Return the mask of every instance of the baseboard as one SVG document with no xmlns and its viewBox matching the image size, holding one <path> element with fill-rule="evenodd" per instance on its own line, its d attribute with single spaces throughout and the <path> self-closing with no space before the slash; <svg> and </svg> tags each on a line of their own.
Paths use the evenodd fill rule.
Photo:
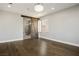
<svg viewBox="0 0 79 59">
<path fill-rule="evenodd" d="M 40 36 L 40 38 L 44 38 L 50 40 L 62 43 L 70 45 L 79 47 L 79 44 L 72 43 L 59 40 L 46 37 L 42 36 Z"/>
<path fill-rule="evenodd" d="M 16 41 L 23 40 L 23 38 L 17 38 L 19 39 L 14 39 L 2 41 L 0 41 L 0 43 L 11 42 Z"/>
</svg>

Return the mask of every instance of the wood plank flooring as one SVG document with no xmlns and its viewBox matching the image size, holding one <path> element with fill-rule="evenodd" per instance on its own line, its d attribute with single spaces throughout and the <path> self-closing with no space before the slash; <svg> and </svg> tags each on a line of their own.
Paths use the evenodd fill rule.
<svg viewBox="0 0 79 59">
<path fill-rule="evenodd" d="M 0 44 L 0 56 L 79 56 L 79 47 L 77 47 L 65 44 L 56 42 L 54 41 L 52 41 L 44 39 L 40 38 L 42 39 L 26 39 L 18 41 L 11 42 L 1 43 Z"/>
</svg>

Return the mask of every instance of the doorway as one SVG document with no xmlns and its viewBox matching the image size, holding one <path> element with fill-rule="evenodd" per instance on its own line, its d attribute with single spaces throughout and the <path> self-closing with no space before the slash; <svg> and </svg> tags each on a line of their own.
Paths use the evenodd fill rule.
<svg viewBox="0 0 79 59">
<path fill-rule="evenodd" d="M 23 39 L 30 39 L 28 38 L 34 39 L 38 39 L 38 22 L 39 18 L 30 17 L 26 16 L 22 16 L 23 18 Z"/>
<path fill-rule="evenodd" d="M 31 38 L 31 19 L 29 18 L 24 17 L 23 20 L 23 38 L 26 39 Z"/>
</svg>

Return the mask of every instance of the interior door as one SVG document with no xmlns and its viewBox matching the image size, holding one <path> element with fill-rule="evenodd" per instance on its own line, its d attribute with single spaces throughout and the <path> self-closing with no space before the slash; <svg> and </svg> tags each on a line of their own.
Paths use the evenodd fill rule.
<svg viewBox="0 0 79 59">
<path fill-rule="evenodd" d="M 32 18 L 31 21 L 31 38 L 34 39 L 38 39 L 38 19 Z"/>
</svg>

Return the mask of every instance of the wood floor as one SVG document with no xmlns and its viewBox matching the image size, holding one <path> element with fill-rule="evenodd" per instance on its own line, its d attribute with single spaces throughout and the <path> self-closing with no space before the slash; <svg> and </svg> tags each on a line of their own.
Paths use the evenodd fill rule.
<svg viewBox="0 0 79 59">
<path fill-rule="evenodd" d="M 79 47 L 72 46 L 60 43 L 48 40 L 42 39 L 24 39 L 26 40 L 14 41 L 14 42 L 0 43 L 0 56 L 79 56 Z"/>
</svg>

